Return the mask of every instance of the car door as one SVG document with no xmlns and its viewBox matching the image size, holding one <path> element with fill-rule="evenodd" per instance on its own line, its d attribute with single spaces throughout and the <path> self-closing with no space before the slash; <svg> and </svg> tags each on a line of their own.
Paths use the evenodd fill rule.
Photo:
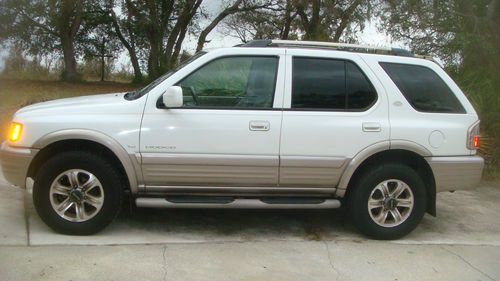
<svg viewBox="0 0 500 281">
<path fill-rule="evenodd" d="M 142 169 L 146 189 L 156 190 L 171 186 L 278 186 L 279 154 L 279 142 L 282 112 L 284 69 L 284 52 L 279 50 L 270 50 L 261 55 L 234 54 L 222 56 L 208 53 L 204 63 L 188 74 L 171 84 L 182 87 L 184 98 L 184 104 L 181 108 L 169 109 L 155 107 L 145 110 L 141 132 L 141 147 Z M 150 102 L 158 103 L 161 96 Z"/>
<path fill-rule="evenodd" d="M 292 73 L 287 73 L 282 126 L 280 175 L 279 182 L 280 186 L 335 187 L 338 183 L 341 175 L 350 160 L 359 152 L 371 145 L 389 139 L 389 125 L 386 96 L 383 88 L 359 55 L 347 52 L 320 50 L 292 50 L 287 51 L 287 64 L 292 66 Z"/>
</svg>

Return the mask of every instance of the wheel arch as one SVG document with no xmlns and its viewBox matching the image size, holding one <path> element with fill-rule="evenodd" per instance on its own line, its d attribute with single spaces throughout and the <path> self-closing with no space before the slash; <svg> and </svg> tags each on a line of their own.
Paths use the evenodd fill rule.
<svg viewBox="0 0 500 281">
<path fill-rule="evenodd" d="M 129 188 L 132 193 L 138 193 L 138 178 L 137 170 L 138 164 L 135 156 L 131 157 L 121 145 L 114 139 L 100 132 L 89 130 L 75 129 L 64 130 L 51 133 L 44 136 L 34 143 L 33 147 L 40 150 L 30 164 L 27 176 L 33 178 L 43 162 L 56 153 L 69 150 L 84 150 L 99 153 L 111 161 L 119 168 L 125 186 Z"/>
<path fill-rule="evenodd" d="M 378 143 L 369 147 L 356 155 L 349 163 L 341 178 L 335 196 L 348 198 L 349 194 L 349 188 L 363 172 L 373 166 L 383 162 L 393 162 L 402 163 L 411 167 L 421 176 L 426 186 L 427 202 L 427 212 L 435 217 L 436 213 L 436 185 L 433 172 L 427 161 L 423 158 L 432 155 L 427 149 L 414 143 L 405 141 L 391 141 Z"/>
</svg>

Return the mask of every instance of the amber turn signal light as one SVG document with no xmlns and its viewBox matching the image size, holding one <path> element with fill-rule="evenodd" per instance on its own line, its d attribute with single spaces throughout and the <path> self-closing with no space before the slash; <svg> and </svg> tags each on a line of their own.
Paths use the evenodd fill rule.
<svg viewBox="0 0 500 281">
<path fill-rule="evenodd" d="M 477 149 L 481 148 L 480 147 L 480 136 L 474 136 L 473 141 L 473 147 Z"/>
<path fill-rule="evenodd" d="M 13 122 L 10 127 L 8 138 L 11 142 L 15 142 L 19 140 L 20 140 L 21 136 L 22 128 L 22 124 L 14 122 Z"/>
</svg>

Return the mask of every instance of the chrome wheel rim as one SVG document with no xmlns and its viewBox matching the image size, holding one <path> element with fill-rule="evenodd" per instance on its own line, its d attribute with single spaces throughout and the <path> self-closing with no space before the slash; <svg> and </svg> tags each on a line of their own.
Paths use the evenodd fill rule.
<svg viewBox="0 0 500 281">
<path fill-rule="evenodd" d="M 98 214 L 104 203 L 104 191 L 101 183 L 93 174 L 87 171 L 79 169 L 72 169 L 64 172 L 57 176 L 51 185 L 49 193 L 50 200 L 53 210 L 61 217 L 72 222 L 83 222 L 89 220 Z"/>
<path fill-rule="evenodd" d="M 372 220 L 379 225 L 383 227 L 393 227 L 401 224 L 407 220 L 413 210 L 414 204 L 414 196 L 409 186 L 401 180 L 391 179 L 379 183 L 372 191 L 368 200 L 368 211 Z"/>
</svg>

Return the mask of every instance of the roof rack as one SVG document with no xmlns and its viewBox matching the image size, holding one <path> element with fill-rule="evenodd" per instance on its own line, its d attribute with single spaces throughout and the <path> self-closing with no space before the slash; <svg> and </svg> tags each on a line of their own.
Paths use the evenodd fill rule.
<svg viewBox="0 0 500 281">
<path fill-rule="evenodd" d="M 236 46 L 245 47 L 291 47 L 314 48 L 334 49 L 335 50 L 366 53 L 382 54 L 399 56 L 414 57 L 415 55 L 409 51 L 404 49 L 397 48 L 383 47 L 364 45 L 341 43 L 311 41 L 310 41 L 277 40 L 254 40 L 247 43 Z"/>
</svg>

